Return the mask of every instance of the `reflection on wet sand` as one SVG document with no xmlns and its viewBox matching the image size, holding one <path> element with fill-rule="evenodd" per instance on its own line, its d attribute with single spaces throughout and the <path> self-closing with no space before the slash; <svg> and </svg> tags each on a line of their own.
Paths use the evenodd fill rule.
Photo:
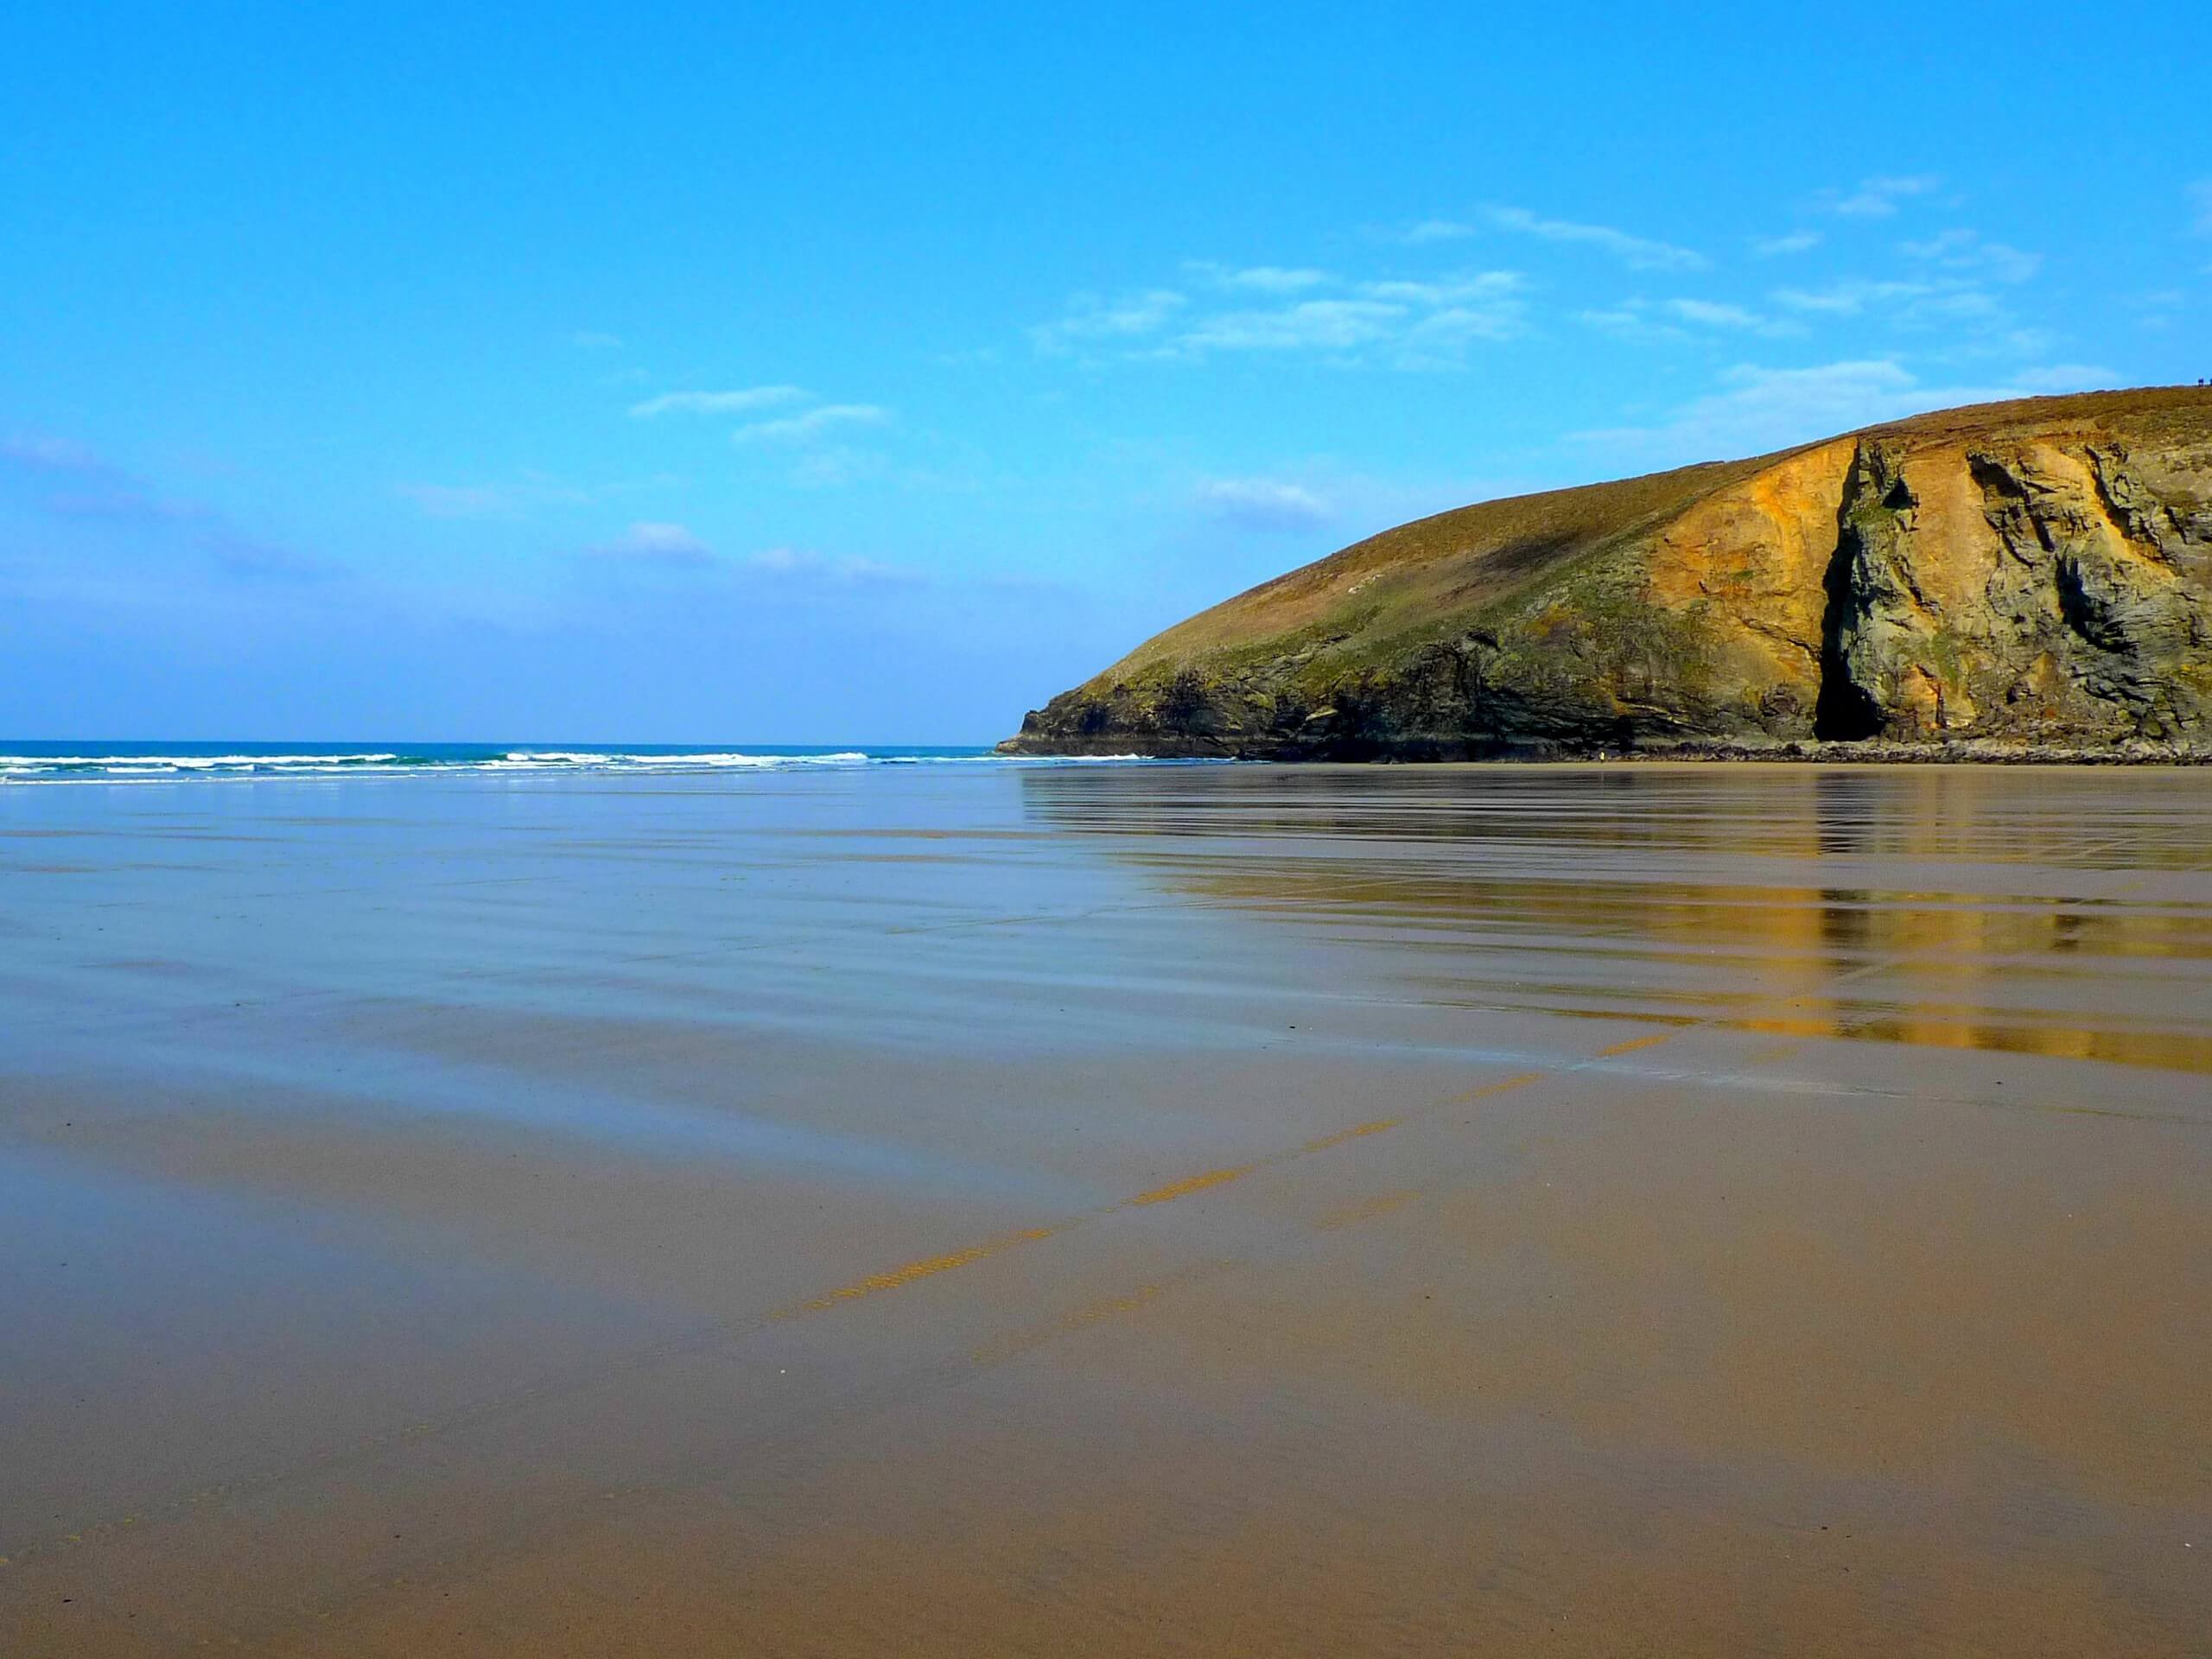
<svg viewBox="0 0 2212 1659">
<path fill-rule="evenodd" d="M 2143 875 L 2202 872 L 2212 844 L 2185 773 L 2171 791 L 2133 790 L 2118 804 L 2077 774 L 2034 777 L 1948 768 L 1894 772 L 1803 768 L 1758 772 L 1614 768 L 1561 790 L 1557 773 L 1422 774 L 1346 791 L 1344 772 L 1318 773 L 1307 798 L 1249 815 L 1170 810 L 1156 798 L 1128 813 L 1046 774 L 1026 779 L 1031 807 L 1046 822 L 1122 842 L 1116 855 L 1168 883 L 1297 925 L 1325 914 L 1336 928 L 1364 924 L 1452 964 L 1408 980 L 1460 1005 L 1766 1033 L 2028 1053 L 2196 1072 L 2212 1071 L 2212 1033 L 2196 998 L 2212 949 L 2212 907 L 2167 881 L 2152 897 Z M 2041 785 L 2060 798 L 2054 810 L 2023 811 Z"/>
<path fill-rule="evenodd" d="M 2212 776 L 1664 769 L 1166 769 L 36 794 L 0 806 L 0 1654 L 541 1655 L 549 1653 L 2194 1655 L 2212 1623 Z"/>
</svg>

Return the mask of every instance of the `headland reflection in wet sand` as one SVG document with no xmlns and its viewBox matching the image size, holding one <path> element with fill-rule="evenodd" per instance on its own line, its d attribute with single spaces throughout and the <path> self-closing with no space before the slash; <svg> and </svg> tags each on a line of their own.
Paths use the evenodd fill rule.
<svg viewBox="0 0 2212 1659">
<path fill-rule="evenodd" d="M 1192 1653 L 2193 1654 L 2212 1620 L 2212 773 L 1781 767 L 1020 769 L 988 766 L 734 776 L 430 778 L 11 788 L 0 805 L 0 1654 Z"/>
</svg>

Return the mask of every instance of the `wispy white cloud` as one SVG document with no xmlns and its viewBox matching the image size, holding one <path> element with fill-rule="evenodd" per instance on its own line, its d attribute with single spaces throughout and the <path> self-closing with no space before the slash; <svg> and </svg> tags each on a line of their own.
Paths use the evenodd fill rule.
<svg viewBox="0 0 2212 1659">
<path fill-rule="evenodd" d="M 733 442 L 741 445 L 804 442 L 834 429 L 859 426 L 882 426 L 892 419 L 892 411 L 882 406 L 861 404 L 823 404 L 794 416 L 744 425 L 732 434 Z"/>
<path fill-rule="evenodd" d="M 0 457 L 22 467 L 44 473 L 105 473 L 115 470 L 88 446 L 73 440 L 36 432 L 20 432 L 0 438 Z"/>
<path fill-rule="evenodd" d="M 1211 351 L 1281 352 L 1306 350 L 1344 352 L 1389 337 L 1408 313 L 1405 305 L 1367 300 L 1314 300 L 1274 308 L 1224 313 L 1200 321 L 1177 337 L 1176 345 L 1181 351 L 1201 353 Z"/>
<path fill-rule="evenodd" d="M 1497 302 L 1517 296 L 1525 286 L 1523 279 L 1516 272 L 1495 270 L 1468 273 L 1432 280 L 1382 280 L 1360 283 L 1358 293 L 1369 299 L 1433 308 Z"/>
<path fill-rule="evenodd" d="M 715 556 L 707 543 L 680 523 L 641 521 L 633 523 L 620 535 L 588 550 L 600 556 L 647 563 L 681 566 L 702 566 L 714 563 Z"/>
<path fill-rule="evenodd" d="M 1688 437 L 1700 454 L 1719 454 L 1803 441 L 1909 411 L 1919 382 L 1900 362 L 1889 359 L 1847 360 L 1796 369 L 1770 369 L 1750 364 L 1723 372 L 1720 390 L 1694 399 L 1676 409 L 1659 428 L 1587 435 L 1596 441 L 1607 441 L 1660 436 Z"/>
<path fill-rule="evenodd" d="M 1932 175 L 1882 176 L 1865 179 L 1853 190 L 1825 192 L 1821 201 L 1833 213 L 1848 218 L 1885 218 L 1895 214 L 1902 200 L 1929 194 L 1941 186 L 1941 179 Z"/>
<path fill-rule="evenodd" d="M 1910 304 L 1904 314 L 1907 320 L 1919 323 L 1932 319 L 1995 325 L 2005 320 L 2008 315 L 1993 296 L 1978 288 L 1962 286 L 1941 289 Z"/>
<path fill-rule="evenodd" d="M 44 433 L 20 432 L 0 438 L 0 467 L 39 480 L 50 491 L 37 505 L 56 519 L 102 522 L 130 530 L 140 544 L 236 577 L 317 580 L 337 575 L 337 567 L 321 556 L 300 552 L 248 532 L 213 505 L 166 492 L 76 440 Z"/>
<path fill-rule="evenodd" d="M 1935 291 L 1924 283 L 1888 280 L 1843 279 L 1820 289 L 1786 288 L 1776 290 L 1772 296 L 1777 304 L 1796 311 L 1847 316 L 1860 315 L 1868 306 L 1921 298 Z"/>
<path fill-rule="evenodd" d="M 808 400 L 812 395 L 797 385 L 774 385 L 727 391 L 682 391 L 663 393 L 632 404 L 627 411 L 634 418 L 651 418 L 670 413 L 717 415 L 744 413 Z"/>
<path fill-rule="evenodd" d="M 1077 295 L 1066 315 L 1052 322 L 1031 328 L 1032 340 L 1041 352 L 1061 353 L 1102 342 L 1126 342 L 1155 334 L 1189 302 L 1186 296 L 1173 289 L 1154 289 L 1109 299 L 1095 294 Z"/>
<path fill-rule="evenodd" d="M 518 512 L 520 505 L 508 488 L 499 486 L 455 486 L 410 482 L 395 486 L 398 494 L 413 502 L 425 516 L 436 518 L 482 518 L 508 517 Z"/>
<path fill-rule="evenodd" d="M 1662 308 L 1670 315 L 1688 322 L 1719 328 L 1752 330 L 1764 329 L 1771 326 L 1768 319 L 1739 305 L 1688 298 L 1675 298 L 1662 302 Z"/>
<path fill-rule="evenodd" d="M 1694 270 L 1707 269 L 1711 262 L 1702 254 L 1686 247 L 1638 236 L 1612 226 L 1542 217 L 1522 207 L 1493 206 L 1482 211 L 1482 219 L 1495 228 L 1554 243 L 1587 245 L 1618 259 L 1632 269 L 1655 270 Z"/>
<path fill-rule="evenodd" d="M 1419 222 L 1406 230 L 1399 238 L 1409 245 L 1420 245 L 1439 242 L 1465 239 L 1480 234 L 1476 226 L 1463 221 L 1433 217 Z"/>
<path fill-rule="evenodd" d="M 1409 370 L 1451 369 L 1461 365 L 1469 350 L 1476 344 L 1510 341 L 1527 331 L 1520 302 L 1508 298 L 1488 305 L 1456 305 L 1440 309 L 1419 319 L 1404 333 L 1391 359 L 1395 367 Z"/>
<path fill-rule="evenodd" d="M 2189 297 L 2186 290 L 2177 286 L 2127 295 L 2122 297 L 2121 303 L 2134 313 L 2137 325 L 2146 331 L 2163 332 L 2171 327 L 2179 314 L 2187 307 Z"/>
<path fill-rule="evenodd" d="M 412 502 L 425 517 L 450 519 L 486 519 L 520 518 L 537 508 L 589 505 L 611 491 L 581 488 L 540 473 L 528 473 L 507 481 L 454 485 L 411 481 L 395 486 L 396 493 Z"/>
<path fill-rule="evenodd" d="M 2050 340 L 2040 331 L 2023 327 L 2012 305 L 1985 283 L 1997 276 L 2019 277 L 2030 257 L 2002 245 L 1975 243 L 1946 242 L 1923 249 L 1917 276 L 1906 278 L 1843 278 L 1820 288 L 1782 288 L 1772 292 L 1773 302 L 1781 310 L 1810 321 L 1857 319 L 1909 331 L 1943 330 L 1951 335 L 1955 350 L 2019 357 L 2047 351 Z M 1944 258 L 1958 261 L 1956 269 L 1945 269 Z"/>
<path fill-rule="evenodd" d="M 590 351 L 607 351 L 619 348 L 623 343 L 620 338 L 613 334 L 594 330 L 580 330 L 572 333 L 569 338 L 571 344 L 580 349 Z"/>
<path fill-rule="evenodd" d="M 806 590 L 921 584 L 929 579 L 922 571 L 861 556 L 827 555 L 816 550 L 778 545 L 744 556 L 721 553 L 685 524 L 643 521 L 631 524 L 618 535 L 582 550 L 598 572 L 606 576 L 659 577 L 715 584 L 732 582 L 772 583 L 785 594 L 804 594 Z"/>
<path fill-rule="evenodd" d="M 1618 260 L 1632 269 L 1656 270 L 1694 270 L 1709 268 L 1710 259 L 1694 250 L 1631 233 L 1614 226 L 1546 217 L 1518 207 L 1492 206 L 1481 208 L 1469 219 L 1433 218 L 1415 223 L 1394 238 L 1413 247 L 1479 237 L 1486 229 L 1556 243 L 1586 245 Z"/>
<path fill-rule="evenodd" d="M 1765 238 L 1754 238 L 1751 244 L 1754 252 L 1763 257 L 1789 256 L 1807 251 L 1820 245 L 1823 238 L 1819 232 L 1802 230 L 1794 232 Z"/>
<path fill-rule="evenodd" d="M 1694 331 L 1750 333 L 1778 339 L 1804 333 L 1803 325 L 1791 319 L 1778 319 L 1736 303 L 1681 296 L 1652 302 L 1638 296 L 1613 307 L 1581 311 L 1575 319 L 1586 326 L 1626 338 L 1660 339 L 1685 336 Z"/>
<path fill-rule="evenodd" d="M 2037 394 L 2082 390 L 2111 383 L 2110 372 L 2091 365 L 2022 366 L 1999 380 L 1984 385 L 1928 385 L 1895 358 L 1878 357 L 1783 370 L 1744 364 L 1723 372 L 1718 390 L 1681 404 L 1652 423 L 1573 434 L 1578 441 L 1643 456 L 1688 461 L 1770 451 L 1931 410 Z"/>
<path fill-rule="evenodd" d="M 1900 244 L 1901 251 L 1913 259 L 1944 270 L 1986 275 L 2001 283 L 2016 283 L 2030 281 L 2042 264 L 2042 255 L 2025 252 L 2005 244 L 1986 240 L 1973 229 L 1954 227 L 1927 239 Z"/>
<path fill-rule="evenodd" d="M 1255 267 L 1270 274 L 1261 283 L 1237 280 L 1251 272 L 1227 272 L 1217 286 L 1225 290 L 1267 293 L 1274 302 L 1200 309 L 1179 293 L 1168 305 L 1162 289 L 1104 308 L 1080 297 L 1068 317 L 1030 331 L 1040 351 L 1055 355 L 1080 346 L 1090 357 L 1195 360 L 1225 353 L 1318 355 L 1339 361 L 1374 361 L 1408 369 L 1454 366 L 1475 341 L 1507 340 L 1526 331 L 1522 277 L 1507 271 L 1465 272 L 1427 280 L 1382 279 L 1350 281 L 1289 267 Z M 1345 291 L 1334 295 L 1297 298 L 1309 274 Z"/>
<path fill-rule="evenodd" d="M 1635 300 L 1611 307 L 1586 308 L 1574 314 L 1574 320 L 1587 327 L 1627 338 L 1662 335 L 1681 336 L 1687 331 L 1654 321 L 1647 306 Z"/>
<path fill-rule="evenodd" d="M 794 487 L 812 490 L 842 488 L 868 478 L 880 476 L 887 471 L 887 461 L 880 454 L 858 449 L 849 445 L 840 444 L 804 449 L 793 462 L 790 478 Z"/>
<path fill-rule="evenodd" d="M 1338 516 L 1332 503 L 1305 486 L 1264 478 L 1224 478 L 1203 480 L 1194 493 L 1195 501 L 1205 517 L 1241 528 L 1270 531 L 1306 530 L 1329 524 Z"/>
<path fill-rule="evenodd" d="M 1219 287 L 1274 295 L 1294 294 L 1331 285 L 1337 280 L 1330 272 L 1317 268 L 1266 265 L 1235 269 L 1211 261 L 1191 261 L 1185 268 L 1199 278 Z"/>
<path fill-rule="evenodd" d="M 845 586 L 882 585 L 914 585 L 926 581 L 923 572 L 857 556 L 829 556 L 813 550 L 779 546 L 763 550 L 745 563 L 749 571 L 768 577 L 827 582 Z"/>
<path fill-rule="evenodd" d="M 830 441 L 861 429 L 886 427 L 894 419 L 892 410 L 872 403 L 816 403 L 815 394 L 793 385 L 776 385 L 728 391 L 689 391 L 664 393 L 632 406 L 632 416 L 651 417 L 671 412 L 726 416 L 798 405 L 792 414 L 739 424 L 729 435 L 739 447 L 774 447 L 799 452 L 791 468 L 790 482 L 797 488 L 816 489 L 840 486 L 885 469 L 882 456 Z"/>
</svg>

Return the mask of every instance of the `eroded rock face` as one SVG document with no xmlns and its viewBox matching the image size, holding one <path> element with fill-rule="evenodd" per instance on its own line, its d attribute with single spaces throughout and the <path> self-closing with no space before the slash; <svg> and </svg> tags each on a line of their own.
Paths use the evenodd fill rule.
<svg viewBox="0 0 2212 1659">
<path fill-rule="evenodd" d="M 1011 750 L 1358 758 L 1877 741 L 1878 747 L 2010 744 L 2089 751 L 2137 741 L 2212 748 L 2212 389 L 2181 388 L 1993 405 L 1922 417 L 1773 457 L 1467 508 L 1375 537 L 1184 623 L 1029 717 Z"/>
<path fill-rule="evenodd" d="M 1861 444 L 1846 493 L 1836 592 L 1827 641 L 1837 703 L 1834 735 L 1916 738 L 1949 734 L 2087 742 L 2205 736 L 2212 682 L 2212 526 L 2206 522 L 2207 456 L 2152 453 L 2139 469 L 2126 446 L 2028 442 L 1907 457 L 1872 441 Z"/>
</svg>

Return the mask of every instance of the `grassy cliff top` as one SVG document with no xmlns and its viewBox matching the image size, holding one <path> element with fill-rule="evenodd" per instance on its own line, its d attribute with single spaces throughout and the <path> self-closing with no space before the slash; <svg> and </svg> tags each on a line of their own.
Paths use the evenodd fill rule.
<svg viewBox="0 0 2212 1659">
<path fill-rule="evenodd" d="M 1397 526 L 1236 595 L 1148 639 L 1090 683 L 1153 681 L 1195 664 L 1233 669 L 1242 658 L 1280 658 L 1287 653 L 1384 652 L 1474 618 L 1593 556 L 1646 542 L 1700 503 L 1790 458 L 1837 443 L 1868 438 L 1910 450 L 2036 440 L 2062 442 L 2212 440 L 2212 387 L 2179 386 L 2038 397 L 1936 411 L 1775 454 L 1475 504 Z"/>
</svg>

